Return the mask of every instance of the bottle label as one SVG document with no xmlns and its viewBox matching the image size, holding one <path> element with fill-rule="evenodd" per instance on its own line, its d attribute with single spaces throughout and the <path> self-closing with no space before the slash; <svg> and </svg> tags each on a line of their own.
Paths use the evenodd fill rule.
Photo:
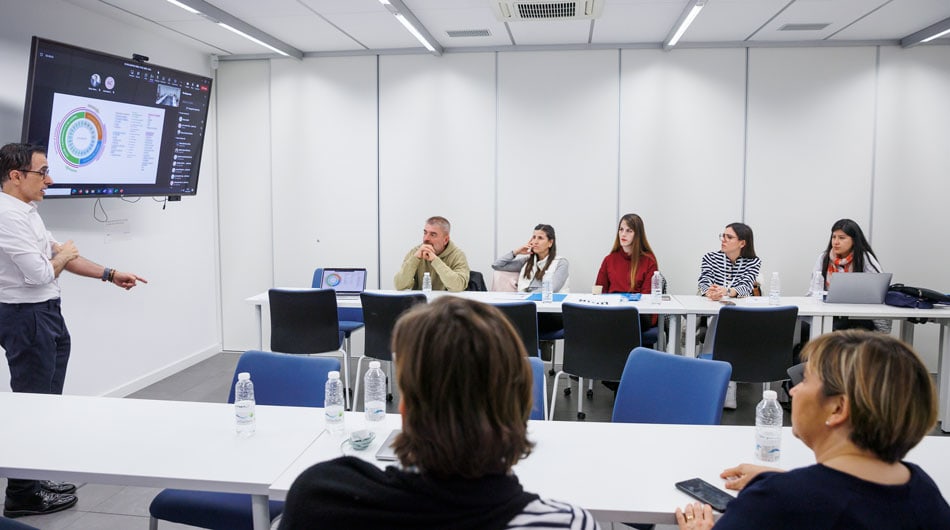
<svg viewBox="0 0 950 530">
<path fill-rule="evenodd" d="M 386 418 L 386 406 L 385 401 L 374 401 L 367 401 L 364 406 L 366 421 L 380 421 Z"/>
<path fill-rule="evenodd" d="M 235 414 L 237 425 L 250 425 L 254 423 L 255 419 L 255 402 L 251 400 L 244 400 L 235 402 Z"/>
<path fill-rule="evenodd" d="M 329 405 L 324 408 L 325 412 L 325 418 L 328 423 L 342 423 L 344 419 L 344 410 L 342 405 Z"/>
<path fill-rule="evenodd" d="M 756 435 L 755 458 L 760 461 L 765 462 L 775 462 L 779 460 L 781 455 L 781 428 L 761 427 L 756 429 Z"/>
</svg>

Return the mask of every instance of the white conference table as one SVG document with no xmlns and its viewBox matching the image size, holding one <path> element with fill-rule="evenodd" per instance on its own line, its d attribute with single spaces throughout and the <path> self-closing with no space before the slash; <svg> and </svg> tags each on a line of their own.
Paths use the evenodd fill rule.
<svg viewBox="0 0 950 530">
<path fill-rule="evenodd" d="M 639 301 L 631 301 L 621 300 L 619 295 L 598 295 L 575 293 L 568 293 L 561 302 L 535 302 L 539 313 L 561 313 L 561 306 L 563 302 L 602 305 L 636 307 L 641 314 L 650 315 L 666 315 L 679 316 L 687 313 L 675 297 L 669 296 L 658 304 L 653 304 L 646 295 Z M 432 291 L 426 295 L 429 301 L 442 296 L 456 296 L 491 304 L 522 301 L 533 293 L 486 291 L 466 291 L 460 292 Z M 264 317 L 264 308 L 269 306 L 268 291 L 244 299 L 253 305 L 257 322 L 257 344 L 259 349 L 263 348 L 264 339 L 270 327 Z M 675 352 L 678 348 L 677 342 L 679 338 L 679 319 L 673 318 L 671 324 L 668 351 Z M 337 297 L 338 307 L 360 308 L 361 304 L 359 297 Z M 392 295 L 413 293 L 418 294 L 422 291 L 368 290 L 367 292 Z M 309 289 L 287 288 L 297 290 L 309 290 Z"/>
<path fill-rule="evenodd" d="M 633 424 L 593 422 L 529 421 L 529 439 L 536 443 L 533 453 L 515 466 L 514 471 L 525 489 L 547 498 L 573 503 L 589 510 L 598 520 L 662 524 L 675 524 L 673 510 L 694 500 L 674 487 L 675 482 L 698 477 L 722 488 L 724 483 L 718 474 L 724 469 L 745 462 L 753 462 L 754 428 L 746 426 L 712 426 Z M 374 455 L 391 430 L 401 426 L 401 416 L 391 413 L 371 446 L 362 452 L 346 447 L 341 450 L 342 436 L 323 434 L 271 485 L 270 498 L 283 500 L 296 477 L 311 465 L 345 455 L 357 456 L 382 468 L 393 463 L 377 461 Z M 950 447 L 950 438 L 928 436 L 908 456 L 908 460 L 919 464 L 933 477 L 945 498 L 950 499 L 950 470 L 944 463 Z M 775 467 L 790 469 L 814 464 L 814 454 L 786 427 L 783 432 L 782 457 Z M 348 432 L 365 426 L 361 413 L 350 413 L 346 417 Z"/>
<path fill-rule="evenodd" d="M 270 528 L 267 494 L 270 486 L 290 464 L 317 439 L 324 427 L 323 410 L 315 408 L 257 406 L 256 434 L 246 439 L 236 436 L 233 405 L 189 402 L 0 392 L 0 410 L 4 411 L 4 436 L 0 437 L 0 476 L 30 479 L 44 479 L 251 494 L 255 530 Z"/>
</svg>

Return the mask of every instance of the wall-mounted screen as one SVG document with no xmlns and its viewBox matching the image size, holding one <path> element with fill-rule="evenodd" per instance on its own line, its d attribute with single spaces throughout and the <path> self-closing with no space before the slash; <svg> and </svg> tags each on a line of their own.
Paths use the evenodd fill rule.
<svg viewBox="0 0 950 530">
<path fill-rule="evenodd" d="M 182 196 L 196 193 L 212 83 L 210 78 L 156 65 L 142 60 L 133 60 L 39 38 L 33 37 L 23 125 L 22 141 L 45 146 L 53 185 L 46 190 L 46 198 L 122 196 Z"/>
</svg>

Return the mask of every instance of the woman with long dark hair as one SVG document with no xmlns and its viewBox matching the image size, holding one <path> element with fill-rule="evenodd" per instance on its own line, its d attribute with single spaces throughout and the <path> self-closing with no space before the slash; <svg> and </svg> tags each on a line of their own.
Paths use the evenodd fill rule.
<svg viewBox="0 0 950 530">
<path fill-rule="evenodd" d="M 651 278 L 658 269 L 658 262 L 648 241 L 643 220 L 638 214 L 628 213 L 621 217 L 611 251 L 603 260 L 595 284 L 601 286 L 603 293 L 636 293 L 649 294 L 651 290 Z M 656 315 L 643 315 L 641 319 L 641 330 L 656 326 L 657 319 Z"/>
<path fill-rule="evenodd" d="M 552 291 L 557 292 L 566 291 L 568 287 L 569 273 L 569 261 L 557 255 L 556 235 L 553 226 L 546 224 L 539 224 L 535 226 L 531 239 L 528 242 L 498 259 L 492 265 L 492 269 L 500 271 L 519 272 L 517 290 L 523 292 L 541 291 L 543 278 L 548 275 L 552 282 Z"/>
</svg>

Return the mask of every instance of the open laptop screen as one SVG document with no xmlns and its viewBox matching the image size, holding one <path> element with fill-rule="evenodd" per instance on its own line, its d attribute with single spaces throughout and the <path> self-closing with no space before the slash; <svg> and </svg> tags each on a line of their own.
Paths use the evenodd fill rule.
<svg viewBox="0 0 950 530">
<path fill-rule="evenodd" d="M 321 288 L 330 289 L 335 290 L 338 295 L 342 294 L 353 295 L 358 294 L 365 290 L 366 280 L 366 268 L 324 268 L 321 284 Z"/>
</svg>

